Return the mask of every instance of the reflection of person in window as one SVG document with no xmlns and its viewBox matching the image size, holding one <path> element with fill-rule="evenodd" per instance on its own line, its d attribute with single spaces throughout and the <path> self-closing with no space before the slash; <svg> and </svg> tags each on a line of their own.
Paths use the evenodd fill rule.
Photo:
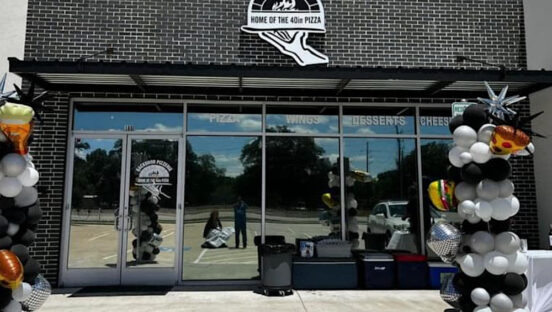
<svg viewBox="0 0 552 312">
<path fill-rule="evenodd" d="M 242 200 L 241 196 L 238 196 L 238 200 L 234 207 L 235 225 L 235 240 L 236 248 L 239 248 L 239 238 L 240 232 L 242 233 L 243 247 L 244 248 L 248 247 L 247 246 L 246 220 L 247 204 Z"/>
<path fill-rule="evenodd" d="M 219 217 L 219 213 L 217 210 L 213 210 L 210 215 L 210 217 L 205 225 L 203 233 L 203 238 L 207 238 L 208 235 L 211 230 L 216 229 L 221 230 L 222 226 Z"/>
</svg>

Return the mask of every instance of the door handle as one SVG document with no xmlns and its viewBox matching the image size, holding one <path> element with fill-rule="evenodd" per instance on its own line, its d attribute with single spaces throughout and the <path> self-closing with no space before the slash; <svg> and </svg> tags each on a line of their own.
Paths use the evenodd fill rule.
<svg viewBox="0 0 552 312">
<path fill-rule="evenodd" d="M 177 206 L 178 210 L 182 210 L 182 204 L 179 203 Z"/>
<path fill-rule="evenodd" d="M 117 231 L 121 231 L 121 229 L 119 225 L 120 225 L 120 216 L 116 216 L 115 221 L 115 228 Z"/>
</svg>

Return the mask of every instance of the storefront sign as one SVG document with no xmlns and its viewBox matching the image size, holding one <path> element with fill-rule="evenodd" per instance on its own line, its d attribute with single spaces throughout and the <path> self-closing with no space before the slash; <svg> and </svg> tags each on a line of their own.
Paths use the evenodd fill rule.
<svg viewBox="0 0 552 312">
<path fill-rule="evenodd" d="M 160 160 L 148 160 L 138 165 L 135 170 L 137 174 L 135 181 L 135 185 L 141 186 L 156 185 L 171 185 L 170 180 L 170 172 L 174 169 L 167 162 Z"/>
<path fill-rule="evenodd" d="M 456 102 L 452 103 L 452 117 L 454 117 L 458 115 L 462 115 L 465 109 L 469 106 L 476 103 L 475 103 L 463 101 L 459 102 Z"/>
<path fill-rule="evenodd" d="M 277 48 L 280 52 L 293 58 L 299 65 L 303 66 L 317 64 L 328 64 L 328 57 L 307 44 L 307 41 L 309 33 L 326 33 L 325 18 L 322 3 L 318 0 L 251 0 L 248 8 L 247 25 L 242 26 L 242 31 L 249 33 L 253 33 L 258 34 L 260 38 L 266 41 Z"/>
</svg>

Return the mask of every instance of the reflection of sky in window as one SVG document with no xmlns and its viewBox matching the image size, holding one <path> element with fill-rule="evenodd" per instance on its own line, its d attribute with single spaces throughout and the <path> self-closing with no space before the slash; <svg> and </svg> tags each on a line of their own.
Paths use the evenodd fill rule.
<svg viewBox="0 0 552 312">
<path fill-rule="evenodd" d="M 370 139 L 346 138 L 344 142 L 345 156 L 349 158 L 350 170 L 359 170 L 368 171 L 374 178 L 384 172 L 397 169 L 398 149 L 399 140 L 403 149 L 403 158 L 415 151 L 415 143 L 414 139 Z M 367 165 L 367 155 L 369 160 Z"/>
<path fill-rule="evenodd" d="M 226 113 L 222 114 L 216 113 L 188 113 L 187 125 L 188 131 L 199 132 L 261 132 L 262 126 L 262 118 L 260 114 L 234 114 Z"/>
<path fill-rule="evenodd" d="M 86 160 L 86 155 L 87 155 L 94 151 L 98 149 L 105 150 L 107 154 L 112 150 L 116 142 L 121 140 L 119 139 L 85 139 L 81 138 L 79 143 L 88 143 L 90 147 L 89 149 L 75 149 L 75 156 Z"/>
<path fill-rule="evenodd" d="M 414 116 L 368 115 L 343 115 L 343 129 L 344 133 L 353 134 L 364 134 L 368 135 L 373 134 L 414 134 L 415 132 Z"/>
<path fill-rule="evenodd" d="M 215 163 L 218 168 L 224 168 L 226 171 L 226 176 L 231 177 L 235 177 L 243 173 L 243 167 L 239 158 L 243 147 L 256 139 L 255 137 L 200 137 L 190 136 L 187 140 L 191 145 L 194 153 L 199 156 L 208 154 L 213 156 L 215 159 Z"/>
<path fill-rule="evenodd" d="M 283 115 L 269 114 L 266 117 L 267 129 L 274 128 L 278 126 L 285 126 L 294 133 L 312 134 L 321 133 L 339 133 L 338 122 L 338 116 L 314 115 L 301 115 L 287 114 Z"/>
<path fill-rule="evenodd" d="M 178 132 L 182 131 L 182 126 L 183 118 L 181 113 L 147 112 L 80 112 L 75 109 L 74 122 L 74 130 L 99 130 L 120 131 L 124 130 L 125 125 L 130 125 L 134 127 L 134 130 L 168 132 Z"/>
<path fill-rule="evenodd" d="M 315 143 L 319 146 L 324 149 L 324 154 L 320 157 L 325 158 L 329 158 L 330 162 L 333 164 L 337 162 L 339 155 L 339 140 L 335 138 L 315 138 Z"/>
</svg>

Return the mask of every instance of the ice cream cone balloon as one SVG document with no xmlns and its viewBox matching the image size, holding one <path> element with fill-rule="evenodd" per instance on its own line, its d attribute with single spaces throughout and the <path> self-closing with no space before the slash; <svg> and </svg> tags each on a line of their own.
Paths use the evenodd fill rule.
<svg viewBox="0 0 552 312">
<path fill-rule="evenodd" d="M 0 129 L 3 133 L 14 145 L 15 152 L 22 155 L 27 154 L 28 150 L 28 140 L 32 132 L 34 111 L 30 106 L 8 102 L 0 107 Z"/>
</svg>

